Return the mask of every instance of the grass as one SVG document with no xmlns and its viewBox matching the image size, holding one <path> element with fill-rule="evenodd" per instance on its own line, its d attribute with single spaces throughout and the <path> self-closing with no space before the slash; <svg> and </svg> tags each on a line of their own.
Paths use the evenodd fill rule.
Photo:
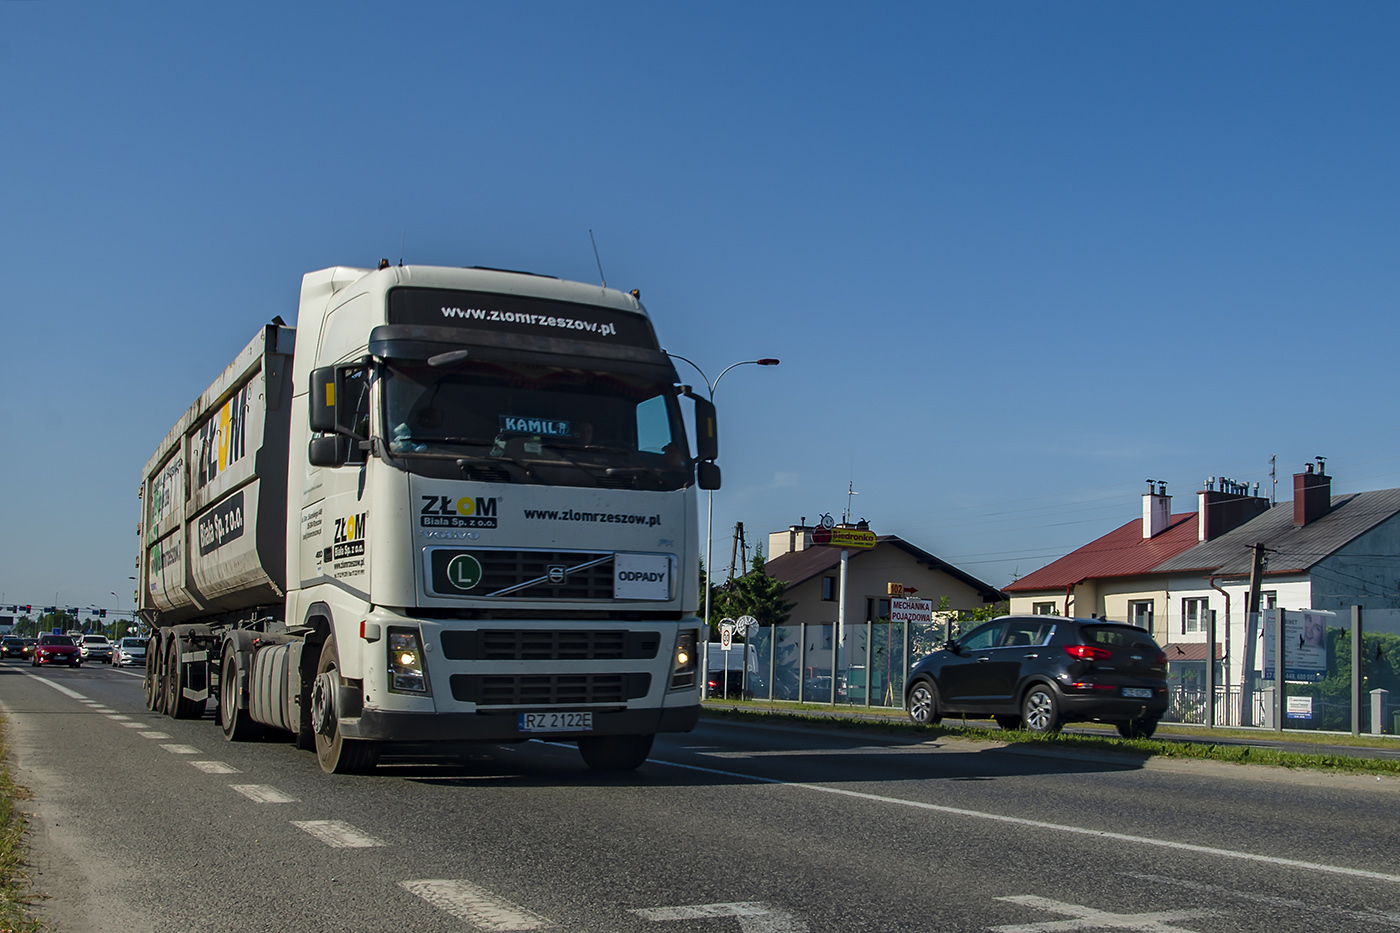
<svg viewBox="0 0 1400 933">
<path fill-rule="evenodd" d="M 1321 736 L 1297 741 L 1298 751 L 1199 741 L 1185 742 L 1154 739 L 1122 739 L 1115 734 L 1101 735 L 1079 733 L 1037 734 L 1018 730 L 1006 731 L 994 726 L 956 725 L 920 726 L 898 715 L 832 714 L 831 707 L 785 705 L 780 708 L 724 701 L 705 704 L 705 715 L 751 722 L 797 724 L 926 739 L 957 738 L 1011 745 L 1125 754 L 1143 757 L 1205 760 L 1241 764 L 1254 764 L 1337 773 L 1388 775 L 1400 777 L 1400 760 L 1364 758 L 1305 751 L 1319 741 L 1336 744 L 1395 748 L 1395 740 L 1373 739 L 1358 740 L 1350 736 Z M 1226 735 L 1268 740 L 1277 739 L 1277 733 L 1231 732 Z M 1195 730 L 1183 733 L 1197 739 L 1207 738 L 1209 734 Z"/>
<path fill-rule="evenodd" d="M 34 898 L 26 871 L 27 850 L 24 844 L 25 821 L 15 802 L 29 797 L 28 790 L 13 782 L 8 766 L 8 748 L 4 736 L 4 720 L 0 718 L 0 933 L 39 933 L 47 928 L 41 922 L 30 916 L 30 906 Z"/>
</svg>

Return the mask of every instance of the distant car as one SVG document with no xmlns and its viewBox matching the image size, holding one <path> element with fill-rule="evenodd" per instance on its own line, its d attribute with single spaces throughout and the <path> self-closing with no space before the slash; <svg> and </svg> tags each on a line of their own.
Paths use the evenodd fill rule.
<svg viewBox="0 0 1400 933">
<path fill-rule="evenodd" d="M 124 637 L 119 640 L 112 649 L 110 662 L 113 666 L 118 667 L 130 665 L 137 665 L 144 666 L 146 662 L 146 639 L 138 637 Z"/>
<path fill-rule="evenodd" d="M 81 640 L 79 647 L 81 656 L 84 660 L 110 662 L 112 654 L 112 644 L 104 635 L 84 635 Z"/>
<path fill-rule="evenodd" d="M 32 656 L 37 640 L 34 638 L 29 638 L 27 637 L 22 640 L 24 641 L 22 657 L 29 658 Z"/>
<path fill-rule="evenodd" d="M 24 649 L 25 643 L 23 638 L 18 636 L 6 636 L 0 639 L 0 657 L 7 658 L 23 658 L 25 655 Z"/>
<path fill-rule="evenodd" d="M 1150 737 L 1167 708 L 1166 656 L 1147 631 L 1134 626 L 1101 620 L 1050 616 L 1010 616 L 982 624 L 919 661 L 909 673 L 904 706 L 913 722 L 936 723 L 949 714 L 991 715 L 1002 728 L 1054 733 L 1069 721 L 1100 721 L 1114 724 L 1123 737 Z"/>
<path fill-rule="evenodd" d="M 46 664 L 66 664 L 75 668 L 81 666 L 82 660 L 79 647 L 70 635 L 40 635 L 31 658 L 31 665 L 37 667 Z"/>
</svg>

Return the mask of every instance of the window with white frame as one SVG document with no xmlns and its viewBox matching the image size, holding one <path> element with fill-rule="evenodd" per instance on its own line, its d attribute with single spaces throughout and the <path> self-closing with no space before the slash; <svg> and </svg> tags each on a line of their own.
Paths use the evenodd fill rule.
<svg viewBox="0 0 1400 933">
<path fill-rule="evenodd" d="M 1208 618 L 1209 606 L 1209 600 L 1205 597 L 1182 599 L 1182 626 L 1181 630 L 1183 634 L 1205 632 Z"/>
<path fill-rule="evenodd" d="M 1041 615 L 1058 615 L 1056 603 L 1052 602 L 1038 602 L 1033 604 L 1032 614 Z"/>
<path fill-rule="evenodd" d="M 1128 610 L 1129 622 L 1148 631 L 1149 633 L 1153 632 L 1154 600 L 1131 600 L 1128 604 Z"/>
</svg>

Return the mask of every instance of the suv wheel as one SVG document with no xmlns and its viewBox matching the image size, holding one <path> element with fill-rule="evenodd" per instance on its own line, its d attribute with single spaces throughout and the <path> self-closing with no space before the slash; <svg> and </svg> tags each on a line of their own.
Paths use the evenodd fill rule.
<svg viewBox="0 0 1400 933">
<path fill-rule="evenodd" d="M 1022 706 L 1022 717 L 1024 728 L 1028 731 L 1039 733 L 1054 733 L 1059 731 L 1062 725 L 1056 696 L 1052 688 L 1041 684 L 1032 687 L 1024 698 Z"/>
</svg>

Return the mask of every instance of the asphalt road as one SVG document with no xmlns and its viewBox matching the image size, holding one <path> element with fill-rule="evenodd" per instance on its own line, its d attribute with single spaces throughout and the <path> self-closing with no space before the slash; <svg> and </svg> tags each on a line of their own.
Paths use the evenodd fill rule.
<svg viewBox="0 0 1400 933">
<path fill-rule="evenodd" d="M 389 760 L 374 775 L 331 777 L 285 741 L 227 744 L 213 721 L 179 722 L 145 712 L 137 673 L 97 668 L 41 671 L 11 661 L 0 666 L 0 707 L 8 718 L 16 778 L 29 787 L 36 883 L 59 933 L 90 931 L 245 931 L 511 930 L 790 933 L 798 931 L 1056 931 L 1060 930 L 1239 931 L 1400 929 L 1400 781 L 1193 762 L 1139 763 L 1109 755 L 1049 754 L 955 740 L 928 743 L 704 720 L 695 733 L 659 739 L 651 760 L 635 773 L 602 777 L 587 770 L 573 747 L 540 743 L 475 749 L 466 757 L 427 763 Z"/>
</svg>

